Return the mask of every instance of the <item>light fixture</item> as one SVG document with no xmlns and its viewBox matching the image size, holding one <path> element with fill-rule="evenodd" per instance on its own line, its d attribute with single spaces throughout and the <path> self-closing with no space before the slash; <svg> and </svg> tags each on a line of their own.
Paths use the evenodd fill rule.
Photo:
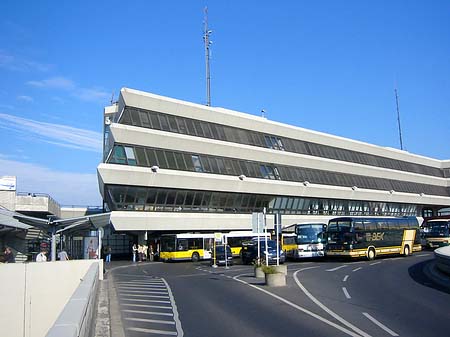
<svg viewBox="0 0 450 337">
<path fill-rule="evenodd" d="M 422 192 L 419 194 L 422 198 L 424 195 L 424 193 Z"/>
<path fill-rule="evenodd" d="M 159 169 L 159 167 L 155 165 L 151 167 L 151 171 L 155 173 L 157 173 Z"/>
<path fill-rule="evenodd" d="M 245 175 L 241 174 L 241 176 L 240 174 L 238 178 L 241 180 L 243 180 L 247 177 Z"/>
<path fill-rule="evenodd" d="M 359 188 L 356 186 L 352 186 L 351 189 L 355 191 L 356 190 Z"/>
<path fill-rule="evenodd" d="M 303 184 L 305 186 L 307 186 L 311 183 L 308 181 L 304 181 Z"/>
<path fill-rule="evenodd" d="M 393 190 L 390 190 L 389 193 L 392 194 L 396 191 Z"/>
</svg>

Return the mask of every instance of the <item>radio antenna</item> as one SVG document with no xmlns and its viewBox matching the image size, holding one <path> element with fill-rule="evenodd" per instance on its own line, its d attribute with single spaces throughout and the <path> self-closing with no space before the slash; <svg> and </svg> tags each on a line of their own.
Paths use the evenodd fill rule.
<svg viewBox="0 0 450 337">
<path fill-rule="evenodd" d="M 397 88 L 394 89 L 396 101 L 397 116 L 398 124 L 399 135 L 400 145 L 400 149 L 403 150 L 403 144 L 402 137 L 401 126 L 400 119 L 399 104 Z"/>
<path fill-rule="evenodd" d="M 204 34 L 203 36 L 205 49 L 205 53 L 206 75 L 206 95 L 207 99 L 206 104 L 207 106 L 211 106 L 211 102 L 210 77 L 210 46 L 212 43 L 209 38 L 212 31 L 208 29 L 208 9 L 206 6 L 204 9 L 205 18 L 204 19 Z"/>
</svg>

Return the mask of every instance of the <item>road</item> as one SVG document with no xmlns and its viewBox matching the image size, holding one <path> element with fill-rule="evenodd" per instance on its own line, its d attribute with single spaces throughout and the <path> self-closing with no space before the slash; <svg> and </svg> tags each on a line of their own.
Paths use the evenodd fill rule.
<svg viewBox="0 0 450 337">
<path fill-rule="evenodd" d="M 448 291 L 437 285 L 428 277 L 433 258 L 430 252 L 410 256 L 378 259 L 374 261 L 314 261 L 288 262 L 287 287 L 271 288 L 263 285 L 263 281 L 254 278 L 252 267 L 237 264 L 227 269 L 223 267 L 211 268 L 207 262 L 159 263 L 141 263 L 113 269 L 107 274 L 111 284 L 110 308 L 115 308 L 111 326 L 113 337 L 132 336 L 184 336 L 188 337 L 255 336 L 423 336 L 448 335 L 448 323 L 450 319 L 450 295 Z"/>
</svg>

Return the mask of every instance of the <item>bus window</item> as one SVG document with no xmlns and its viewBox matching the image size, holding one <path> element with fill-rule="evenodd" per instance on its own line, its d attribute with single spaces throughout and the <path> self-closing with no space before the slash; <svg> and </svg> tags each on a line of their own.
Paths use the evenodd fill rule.
<svg viewBox="0 0 450 337">
<path fill-rule="evenodd" d="M 369 219 L 365 219 L 364 222 L 365 230 L 369 231 L 373 231 L 377 230 L 377 222 L 375 220 Z"/>
<path fill-rule="evenodd" d="M 188 250 L 188 240 L 186 239 L 178 239 L 178 245 L 177 250 L 180 251 L 184 251 Z"/>
</svg>

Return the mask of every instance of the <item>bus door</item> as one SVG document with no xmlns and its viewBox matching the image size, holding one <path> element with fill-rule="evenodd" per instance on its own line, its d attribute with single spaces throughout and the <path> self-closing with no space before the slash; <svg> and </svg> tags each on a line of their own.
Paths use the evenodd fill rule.
<svg viewBox="0 0 450 337">
<path fill-rule="evenodd" d="M 409 247 L 409 253 L 410 255 L 413 251 L 415 236 L 417 233 L 416 234 L 416 229 L 404 229 L 403 234 L 402 244 L 400 254 L 403 254 L 405 251 L 405 246 L 408 245 Z"/>
<path fill-rule="evenodd" d="M 204 259 L 211 259 L 212 249 L 213 251 L 214 245 L 214 238 L 204 238 L 204 246 L 203 244 L 204 250 Z"/>
</svg>

